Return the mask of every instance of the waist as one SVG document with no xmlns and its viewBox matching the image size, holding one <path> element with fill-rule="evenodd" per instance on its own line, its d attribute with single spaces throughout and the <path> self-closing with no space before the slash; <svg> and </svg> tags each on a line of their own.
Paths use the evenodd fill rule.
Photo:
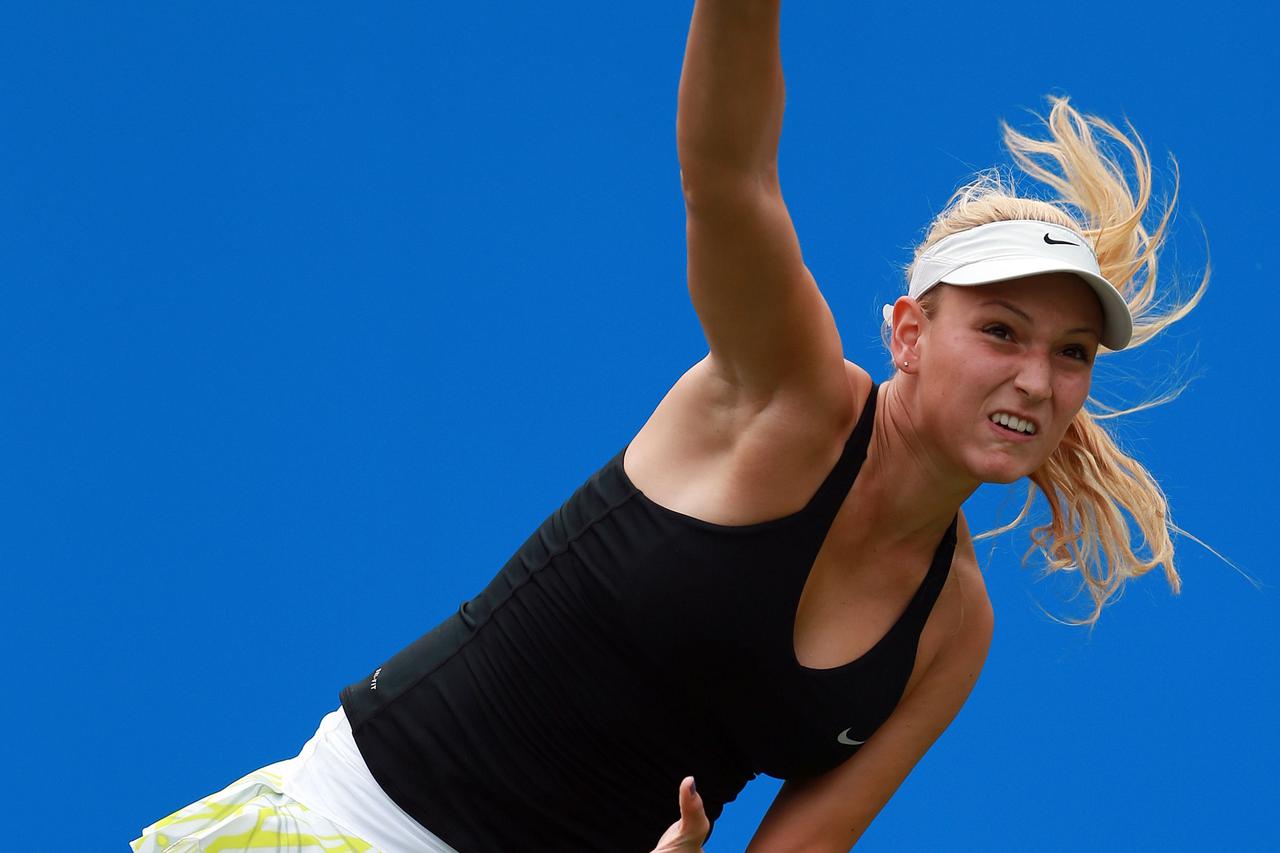
<svg viewBox="0 0 1280 853">
<path fill-rule="evenodd" d="M 340 707 L 323 718 L 315 734 L 303 747 L 296 760 L 296 768 L 286 776 L 282 786 L 288 796 L 346 828 L 388 853 L 458 853 L 406 813 L 383 791 L 371 774 L 356 745 L 344 710 Z"/>
</svg>

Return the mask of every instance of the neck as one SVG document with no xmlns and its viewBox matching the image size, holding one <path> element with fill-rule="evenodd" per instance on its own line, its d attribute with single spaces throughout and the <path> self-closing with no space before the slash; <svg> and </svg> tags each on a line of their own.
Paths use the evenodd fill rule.
<svg viewBox="0 0 1280 853">
<path fill-rule="evenodd" d="M 965 501 L 981 483 L 964 476 L 945 464 L 922 429 L 914 408 L 900 380 L 893 380 L 881 386 L 867 458 L 852 490 L 851 515 L 858 519 L 858 528 L 890 546 L 934 548 Z"/>
</svg>

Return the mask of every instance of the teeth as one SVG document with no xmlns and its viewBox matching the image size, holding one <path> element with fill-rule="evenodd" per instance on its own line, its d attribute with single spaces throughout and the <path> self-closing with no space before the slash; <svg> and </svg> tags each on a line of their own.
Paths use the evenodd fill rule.
<svg viewBox="0 0 1280 853">
<path fill-rule="evenodd" d="M 1019 432 L 1030 435 L 1035 433 L 1035 425 L 1029 421 L 1001 412 L 993 414 L 990 418 L 993 422 L 997 423 Z"/>
</svg>

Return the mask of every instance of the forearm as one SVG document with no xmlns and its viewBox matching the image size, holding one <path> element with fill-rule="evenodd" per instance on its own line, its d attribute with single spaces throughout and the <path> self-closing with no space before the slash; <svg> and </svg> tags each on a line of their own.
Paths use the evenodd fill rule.
<svg viewBox="0 0 1280 853">
<path fill-rule="evenodd" d="M 784 109 L 785 91 L 779 49 L 779 12 L 781 0 L 696 0 L 679 85 L 677 121 L 677 145 L 686 190 L 691 182 L 726 175 L 753 175 L 774 171 Z"/>
</svg>

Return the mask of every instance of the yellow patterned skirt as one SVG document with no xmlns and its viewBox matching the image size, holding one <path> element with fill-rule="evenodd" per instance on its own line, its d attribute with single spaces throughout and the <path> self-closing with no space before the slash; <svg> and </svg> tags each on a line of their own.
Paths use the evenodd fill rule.
<svg viewBox="0 0 1280 853">
<path fill-rule="evenodd" d="M 141 837 L 129 843 L 133 853 L 237 853 L 243 851 L 263 853 L 380 853 L 374 846 L 283 793 L 281 780 L 294 758 L 266 766 L 243 777 L 220 791 L 183 808 L 143 829 Z"/>
</svg>

